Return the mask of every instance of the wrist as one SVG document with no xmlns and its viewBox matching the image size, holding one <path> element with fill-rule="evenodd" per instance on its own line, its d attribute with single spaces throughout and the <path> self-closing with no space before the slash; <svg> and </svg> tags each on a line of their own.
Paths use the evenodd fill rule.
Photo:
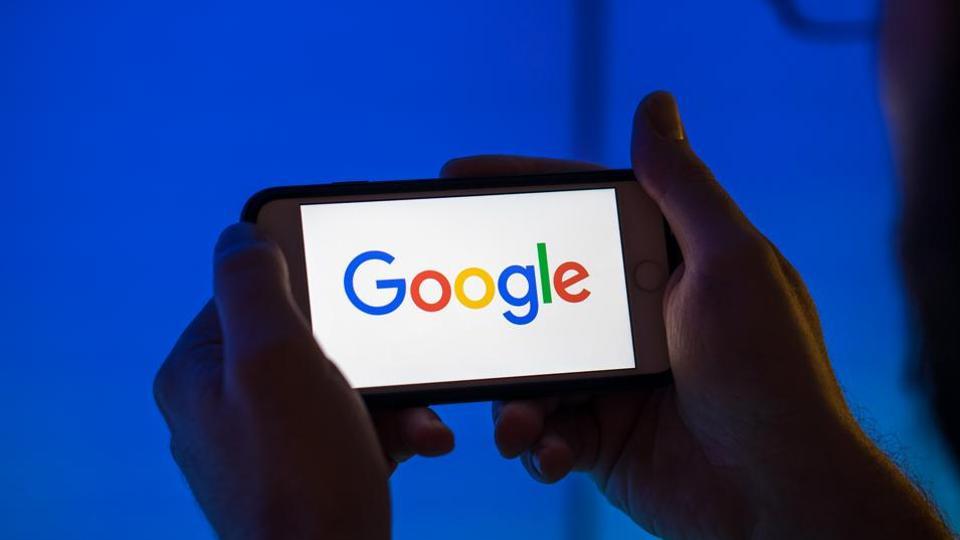
<svg viewBox="0 0 960 540">
<path fill-rule="evenodd" d="M 351 539 L 376 540 L 390 538 L 390 524 L 389 493 L 386 482 L 360 491 L 351 486 L 325 492 L 312 491 L 306 481 L 301 489 L 295 487 L 265 491 L 253 489 L 249 493 L 253 500 L 242 510 L 229 513 L 226 520 L 211 519 L 220 537 L 253 540 L 282 538 L 297 539 Z"/>
<path fill-rule="evenodd" d="M 280 538 L 297 539 L 367 539 L 374 540 L 390 538 L 390 516 L 372 515 L 364 515 L 362 508 L 352 508 L 347 511 L 333 515 L 303 514 L 292 515 L 288 512 L 278 513 L 258 519 L 245 531 L 234 537 L 250 540 L 267 540 Z"/>
<path fill-rule="evenodd" d="M 949 533 L 936 511 L 923 494 L 899 469 L 860 429 L 850 418 L 831 427 L 818 429 L 802 441 L 796 442 L 792 450 L 781 454 L 782 459 L 771 460 L 758 476 L 752 488 L 756 519 L 755 538 L 862 537 L 879 537 L 950 538 Z"/>
</svg>

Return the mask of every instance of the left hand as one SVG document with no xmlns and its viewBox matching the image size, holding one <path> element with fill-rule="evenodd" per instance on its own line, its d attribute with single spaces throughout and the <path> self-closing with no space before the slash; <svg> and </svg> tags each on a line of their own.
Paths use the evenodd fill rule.
<svg viewBox="0 0 960 540">
<path fill-rule="evenodd" d="M 388 538 L 390 532 L 388 478 L 396 464 L 416 454 L 439 455 L 451 451 L 454 437 L 430 409 L 420 408 L 378 413 L 372 419 L 359 396 L 348 384 L 334 364 L 325 357 L 291 296 L 285 260 L 276 245 L 247 223 L 226 228 L 217 245 L 214 266 L 214 296 L 184 332 L 156 376 L 154 395 L 171 431 L 171 450 L 201 507 L 221 538 L 312 537 Z"/>
<path fill-rule="evenodd" d="M 610 501 L 653 535 L 669 538 L 948 538 L 949 534 L 937 512 L 892 461 L 881 452 L 858 425 L 831 370 L 815 306 L 796 270 L 745 216 L 689 145 L 674 98 L 657 92 L 644 100 L 635 114 L 632 153 L 635 177 L 662 211 L 678 241 L 685 261 L 675 270 L 664 291 L 663 312 L 673 383 L 659 388 L 638 387 L 584 396 L 558 395 L 494 404 L 494 438 L 504 457 L 521 457 L 532 478 L 552 484 L 574 470 L 587 472 Z M 444 170 L 450 176 L 487 176 L 586 170 L 585 164 L 515 157 L 488 156 L 452 161 Z"/>
</svg>

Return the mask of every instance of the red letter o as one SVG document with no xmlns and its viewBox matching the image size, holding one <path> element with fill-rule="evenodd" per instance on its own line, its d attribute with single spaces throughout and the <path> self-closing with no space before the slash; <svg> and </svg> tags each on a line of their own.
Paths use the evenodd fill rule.
<svg viewBox="0 0 960 540">
<path fill-rule="evenodd" d="M 428 312 L 435 312 L 441 310 L 449 303 L 451 296 L 451 288 L 449 282 L 443 275 L 436 271 L 430 270 L 425 270 L 415 276 L 410 285 L 410 296 L 415 305 L 421 309 Z M 434 303 L 428 303 L 422 297 L 420 293 L 420 288 L 423 282 L 428 279 L 431 279 L 437 282 L 441 288 L 441 294 L 439 299 Z"/>
</svg>

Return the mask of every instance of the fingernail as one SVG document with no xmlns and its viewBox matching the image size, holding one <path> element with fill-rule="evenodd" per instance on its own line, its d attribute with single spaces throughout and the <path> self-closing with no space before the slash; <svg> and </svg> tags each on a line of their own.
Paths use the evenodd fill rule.
<svg viewBox="0 0 960 540">
<path fill-rule="evenodd" d="M 676 101 L 670 93 L 660 91 L 648 96 L 643 103 L 644 114 L 650 126 L 657 135 L 663 139 L 681 141 L 685 139 L 685 134 Z"/>
<path fill-rule="evenodd" d="M 543 473 L 541 464 L 539 456 L 537 452 L 531 452 L 531 464 L 534 469 L 539 477 L 543 478 Z"/>
</svg>

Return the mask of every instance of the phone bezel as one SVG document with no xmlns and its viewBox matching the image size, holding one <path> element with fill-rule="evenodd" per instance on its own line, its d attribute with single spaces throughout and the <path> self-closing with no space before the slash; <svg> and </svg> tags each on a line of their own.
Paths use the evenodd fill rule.
<svg viewBox="0 0 960 540">
<path fill-rule="evenodd" d="M 485 195 L 590 189 L 614 188 L 617 198 L 624 268 L 636 359 L 640 351 L 637 345 L 637 297 L 652 294 L 636 290 L 631 281 L 630 265 L 633 261 L 627 250 L 629 232 L 623 228 L 624 214 L 623 190 L 642 190 L 629 169 L 519 176 L 387 181 L 353 181 L 311 185 L 271 187 L 254 194 L 245 204 L 241 216 L 242 221 L 257 223 L 279 244 L 287 259 L 295 299 L 306 317 L 310 319 L 299 208 L 301 204 L 322 204 L 326 202 L 348 202 Z M 432 383 L 358 389 L 369 406 L 404 406 L 517 398 L 551 394 L 582 393 L 641 386 L 660 386 L 672 380 L 666 361 L 666 332 L 657 347 L 661 352 L 665 369 L 657 372 L 641 371 L 639 367 L 627 369 Z M 680 251 L 666 221 L 661 218 L 664 234 L 664 246 L 669 276 L 680 263 Z M 272 204 L 276 205 L 277 216 L 269 215 L 267 222 L 261 222 L 262 212 Z M 646 195 L 642 194 L 647 208 L 656 208 Z M 662 298 L 662 286 L 658 298 Z"/>
</svg>

